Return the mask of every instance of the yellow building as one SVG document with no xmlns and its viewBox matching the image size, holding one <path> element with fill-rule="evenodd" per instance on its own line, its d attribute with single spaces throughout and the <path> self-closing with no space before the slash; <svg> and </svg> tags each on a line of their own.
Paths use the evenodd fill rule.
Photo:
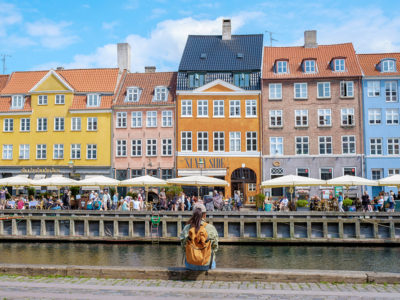
<svg viewBox="0 0 400 300">
<path fill-rule="evenodd" d="M 5 177 L 22 173 L 29 174 L 48 174 L 56 173 L 74 177 L 79 179 L 89 174 L 111 175 L 111 110 L 112 100 L 122 73 L 116 69 L 93 69 L 59 70 L 24 72 L 14 72 L 0 94 L 0 133 L 1 147 L 0 176 Z"/>
</svg>

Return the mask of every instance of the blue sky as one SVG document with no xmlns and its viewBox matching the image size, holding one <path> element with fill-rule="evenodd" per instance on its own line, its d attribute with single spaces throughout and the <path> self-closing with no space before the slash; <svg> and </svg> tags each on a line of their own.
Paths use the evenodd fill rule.
<svg viewBox="0 0 400 300">
<path fill-rule="evenodd" d="M 8 1 L 0 0 L 0 54 L 10 54 L 7 58 L 7 71 L 48 69 L 63 66 L 67 68 L 94 67 L 116 67 L 116 42 L 130 42 L 132 49 L 132 71 L 142 71 L 145 65 L 156 65 L 158 70 L 176 70 L 188 34 L 221 34 L 221 18 L 231 18 L 234 33 L 258 33 L 273 32 L 274 46 L 303 45 L 303 30 L 314 29 L 318 30 L 318 44 L 353 42 L 358 53 L 380 52 L 400 52 L 400 1 L 377 1 L 363 0 L 309 1 L 217 0 L 213 1 L 197 0 L 122 0 L 118 1 L 89 0 L 49 1 L 30 0 Z M 269 36 L 265 35 L 265 44 L 269 44 Z"/>
</svg>

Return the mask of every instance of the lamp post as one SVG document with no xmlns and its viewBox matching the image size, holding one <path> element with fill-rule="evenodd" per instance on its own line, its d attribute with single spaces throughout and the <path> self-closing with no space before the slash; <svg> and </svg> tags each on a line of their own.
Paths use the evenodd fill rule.
<svg viewBox="0 0 400 300">
<path fill-rule="evenodd" d="M 200 175 L 201 177 L 202 175 L 202 170 L 204 166 L 205 163 L 203 158 L 199 158 Z M 198 198 L 200 195 L 200 186 L 198 186 Z"/>
</svg>

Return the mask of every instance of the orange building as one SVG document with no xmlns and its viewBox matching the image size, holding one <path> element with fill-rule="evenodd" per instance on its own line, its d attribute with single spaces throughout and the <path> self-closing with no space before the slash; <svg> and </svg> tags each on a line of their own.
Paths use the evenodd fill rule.
<svg viewBox="0 0 400 300">
<path fill-rule="evenodd" d="M 260 76 L 262 56 L 263 35 L 230 35 L 230 20 L 223 20 L 223 36 L 189 36 L 181 61 L 178 74 L 177 95 L 177 176 L 200 175 L 211 176 L 224 179 L 230 183 L 229 187 L 225 189 L 225 197 L 232 197 L 235 190 L 239 191 L 245 203 L 251 203 L 258 192 L 261 179 L 261 137 Z"/>
</svg>

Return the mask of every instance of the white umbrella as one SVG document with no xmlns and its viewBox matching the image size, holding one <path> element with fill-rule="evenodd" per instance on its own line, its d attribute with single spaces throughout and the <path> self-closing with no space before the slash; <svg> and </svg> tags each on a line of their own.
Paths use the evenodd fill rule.
<svg viewBox="0 0 400 300">
<path fill-rule="evenodd" d="M 84 180 L 77 181 L 77 186 L 98 186 L 102 187 L 107 186 L 118 186 L 120 182 L 120 181 L 109 177 L 98 175 L 100 176 L 95 176 L 83 179 Z"/>
<path fill-rule="evenodd" d="M 164 186 L 167 185 L 167 181 L 152 176 L 147 175 L 124 180 L 120 182 L 120 186 L 134 186 L 145 187 L 146 197 L 146 201 L 148 201 L 148 187 Z"/>
<path fill-rule="evenodd" d="M 194 176 L 189 176 L 176 178 L 167 180 L 168 184 L 191 186 L 197 186 L 198 188 L 198 196 L 199 194 L 200 186 L 229 186 L 228 182 L 224 180 L 206 176 L 196 175 Z"/>
<path fill-rule="evenodd" d="M 37 186 L 53 186 L 57 187 L 70 186 L 74 186 L 78 185 L 78 181 L 62 176 L 51 176 L 53 177 L 42 179 L 36 180 L 32 180 L 32 185 Z"/>
<path fill-rule="evenodd" d="M 397 175 L 394 175 L 378 180 L 378 184 L 381 186 L 396 186 L 399 192 L 400 190 L 400 176 L 399 174 L 395 174 Z"/>
<path fill-rule="evenodd" d="M 348 190 L 350 186 L 377 186 L 378 182 L 361 177 L 349 175 L 343 175 L 345 176 L 338 177 L 328 180 L 326 185 L 331 186 L 343 186 L 346 188 L 346 192 L 348 195 Z"/>
<path fill-rule="evenodd" d="M 32 180 L 24 176 L 20 176 L 18 175 L 13 177 L 1 178 L 0 181 L 0 186 L 28 186 L 32 185 Z"/>
</svg>

